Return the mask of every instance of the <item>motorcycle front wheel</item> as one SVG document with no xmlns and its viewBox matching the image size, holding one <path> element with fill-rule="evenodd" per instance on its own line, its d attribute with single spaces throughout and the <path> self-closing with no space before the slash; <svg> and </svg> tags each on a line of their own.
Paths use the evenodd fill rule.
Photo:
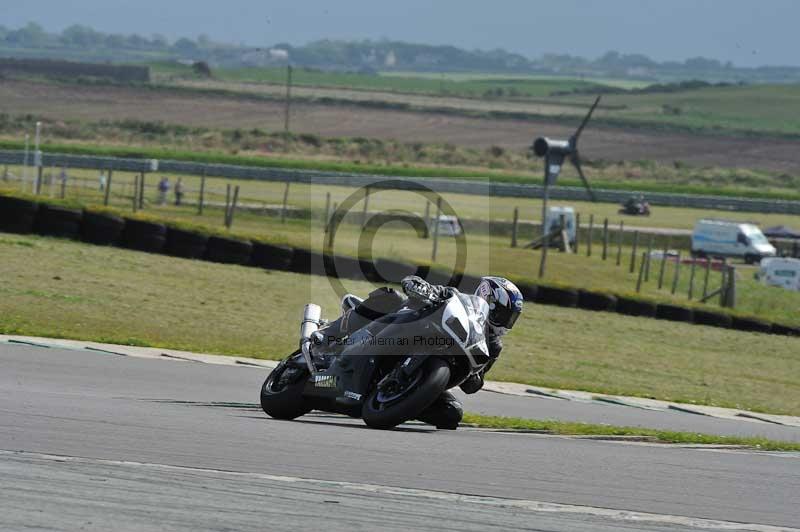
<svg viewBox="0 0 800 532">
<path fill-rule="evenodd" d="M 362 418 L 369 427 L 380 429 L 390 429 L 407 421 L 416 418 L 446 390 L 450 377 L 450 369 L 446 362 L 438 358 L 432 357 L 426 361 L 418 371 L 409 381 L 407 388 L 397 390 L 388 396 L 376 388 L 367 397 L 362 408 Z"/>
<path fill-rule="evenodd" d="M 261 387 L 260 399 L 262 408 L 266 414 L 277 419 L 291 420 L 306 414 L 313 409 L 308 399 L 302 397 L 308 372 L 292 368 L 282 361 L 269 375 Z"/>
</svg>

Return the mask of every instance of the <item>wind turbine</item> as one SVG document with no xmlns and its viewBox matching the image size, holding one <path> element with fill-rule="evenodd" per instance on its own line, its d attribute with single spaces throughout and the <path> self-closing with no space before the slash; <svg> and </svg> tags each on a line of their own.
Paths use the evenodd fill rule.
<svg viewBox="0 0 800 532">
<path fill-rule="evenodd" d="M 575 167 L 586 189 L 591 201 L 596 201 L 596 197 L 582 169 L 578 146 L 578 141 L 584 129 L 601 100 L 601 96 L 598 96 L 575 133 L 567 140 L 563 140 L 540 137 L 535 140 L 532 146 L 534 154 L 545 159 L 545 166 L 543 192 L 542 224 L 543 236 L 547 234 L 548 230 L 545 223 L 547 216 L 547 209 L 549 197 L 549 187 L 555 184 L 559 175 L 565 159 L 569 159 L 570 163 Z"/>
</svg>

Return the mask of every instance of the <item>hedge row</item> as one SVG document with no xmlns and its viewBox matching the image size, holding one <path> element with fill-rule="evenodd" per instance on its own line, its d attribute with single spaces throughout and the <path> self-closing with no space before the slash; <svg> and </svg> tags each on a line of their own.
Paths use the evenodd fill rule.
<svg viewBox="0 0 800 532">
<path fill-rule="evenodd" d="M 211 236 L 154 222 L 122 217 L 107 213 L 75 209 L 6 196 L 0 196 L 0 232 L 29 233 L 76 239 L 99 245 L 113 245 L 141 251 L 223 263 L 381 283 L 398 283 L 404 276 L 417 274 L 436 284 L 448 284 L 469 292 L 476 288 L 480 278 L 466 274 L 458 274 L 452 278 L 439 270 L 386 259 L 371 261 L 342 256 L 332 256 L 302 248 L 219 236 Z M 703 309 L 694 309 L 671 304 L 660 304 L 639 299 L 580 289 L 519 283 L 525 299 L 541 304 L 608 312 L 755 332 L 800 336 L 800 328 Z"/>
</svg>

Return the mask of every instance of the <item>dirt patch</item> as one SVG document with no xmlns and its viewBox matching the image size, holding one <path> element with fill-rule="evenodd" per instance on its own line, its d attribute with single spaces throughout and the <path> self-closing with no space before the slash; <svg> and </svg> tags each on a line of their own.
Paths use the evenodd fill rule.
<svg viewBox="0 0 800 532">
<path fill-rule="evenodd" d="M 217 95 L 201 95 L 169 90 L 61 85 L 18 81 L 0 81 L 0 112 L 14 114 L 30 113 L 54 119 L 101 120 L 119 120 L 127 118 L 218 128 L 259 128 L 272 131 L 283 130 L 283 103 Z M 570 126 L 545 120 L 525 120 L 470 118 L 437 113 L 372 109 L 353 105 L 330 105 L 296 102 L 292 107 L 292 131 L 335 137 L 371 137 L 411 142 L 444 143 L 481 148 L 496 145 L 511 149 L 525 149 L 538 135 L 565 137 L 573 132 Z M 589 126 L 582 141 L 584 156 L 591 159 L 679 161 L 695 165 L 768 169 L 795 173 L 800 167 L 800 142 L 782 139 L 721 137 L 594 127 Z"/>
</svg>

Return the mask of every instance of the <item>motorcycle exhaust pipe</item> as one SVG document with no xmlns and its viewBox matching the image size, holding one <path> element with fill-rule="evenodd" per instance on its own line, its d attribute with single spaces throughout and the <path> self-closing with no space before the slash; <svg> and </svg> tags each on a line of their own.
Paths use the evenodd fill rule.
<svg viewBox="0 0 800 532">
<path fill-rule="evenodd" d="M 312 375 L 317 373 L 310 353 L 311 335 L 319 329 L 321 322 L 321 307 L 315 304 L 311 303 L 305 306 L 300 329 L 300 345 L 304 359 Z"/>
</svg>

